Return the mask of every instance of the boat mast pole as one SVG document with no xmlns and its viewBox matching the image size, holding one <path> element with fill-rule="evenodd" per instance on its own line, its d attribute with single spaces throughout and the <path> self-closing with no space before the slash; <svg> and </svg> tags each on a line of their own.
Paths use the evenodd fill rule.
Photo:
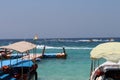
<svg viewBox="0 0 120 80">
<path fill-rule="evenodd" d="M 38 40 L 38 35 L 37 34 L 35 35 L 33 41 L 34 39 L 34 43 L 37 47 L 37 45 L 36 41 Z M 35 49 L 35 58 L 33 58 L 36 59 L 36 53 L 37 51 L 36 50 L 36 46 Z M 35 60 L 35 64 L 36 62 L 36 60 Z"/>
<path fill-rule="evenodd" d="M 44 56 L 45 51 L 45 47 L 44 45 L 42 52 L 42 56 Z"/>
</svg>

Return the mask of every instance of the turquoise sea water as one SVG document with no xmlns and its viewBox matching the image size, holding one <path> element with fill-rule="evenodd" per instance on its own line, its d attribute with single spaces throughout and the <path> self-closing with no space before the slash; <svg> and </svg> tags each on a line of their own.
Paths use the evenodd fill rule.
<svg viewBox="0 0 120 80">
<path fill-rule="evenodd" d="M 37 44 L 37 52 L 42 52 L 43 47 L 45 44 L 46 48 L 46 51 L 44 51 L 48 53 L 57 52 L 62 52 L 62 47 L 65 47 L 67 55 L 67 59 L 50 59 L 42 59 L 41 62 L 38 63 L 38 70 L 37 68 L 38 76 L 38 80 L 89 80 L 90 66 L 90 51 L 96 46 L 101 43 L 107 42 L 110 40 L 107 38 L 94 38 L 92 42 L 91 41 L 92 37 L 91 39 L 85 38 L 72 38 L 66 39 L 62 38 L 64 39 L 41 39 L 35 42 L 31 39 L 26 39 L 26 41 L 29 41 L 34 43 Z M 0 40 L 0 46 L 7 45 L 18 41 L 22 41 L 22 39 L 11 39 L 9 40 Z M 118 38 L 113 39 L 116 41 L 120 41 L 120 39 Z"/>
</svg>

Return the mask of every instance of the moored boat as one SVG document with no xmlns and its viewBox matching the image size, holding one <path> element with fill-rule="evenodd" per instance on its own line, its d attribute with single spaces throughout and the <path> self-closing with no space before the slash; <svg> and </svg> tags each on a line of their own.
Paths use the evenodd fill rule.
<svg viewBox="0 0 120 80">
<path fill-rule="evenodd" d="M 90 53 L 91 63 L 90 79 L 91 80 L 120 80 L 120 42 L 106 42 L 108 43 L 103 43 L 99 45 L 94 48 L 93 49 Z M 99 61 L 102 60 L 102 62 Z"/>
<path fill-rule="evenodd" d="M 36 63 L 37 62 L 32 61 L 34 60 L 28 59 L 26 60 L 22 58 L 12 59 L 11 58 L 6 60 L 2 60 L 3 59 L 1 55 L 1 60 L 0 59 L 1 64 L 0 71 L 0 80 L 37 80 L 37 67 L 38 67 Z M 29 55 L 29 52 L 32 51 L 34 52 L 36 47 L 36 45 L 29 42 L 23 41 L 19 41 L 21 42 L 18 42 L 11 44 L 7 46 L 1 46 L 0 48 L 3 49 L 7 49 L 15 51 L 19 54 L 25 55 L 23 54 Z"/>
<path fill-rule="evenodd" d="M 64 47 L 63 48 L 63 52 L 51 53 L 45 53 L 45 45 L 42 52 L 42 57 L 40 58 L 55 58 L 66 59 L 67 58 L 67 54 Z"/>
</svg>

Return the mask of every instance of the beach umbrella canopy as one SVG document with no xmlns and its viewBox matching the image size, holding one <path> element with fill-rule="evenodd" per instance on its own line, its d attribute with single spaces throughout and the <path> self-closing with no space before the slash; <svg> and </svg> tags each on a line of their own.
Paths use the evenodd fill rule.
<svg viewBox="0 0 120 80">
<path fill-rule="evenodd" d="M 32 49 L 36 48 L 36 45 L 32 43 L 25 41 L 21 41 L 19 42 L 18 42 L 11 44 L 7 46 L 1 46 L 0 48 L 10 49 L 15 50 L 21 53 L 25 52 Z"/>
<path fill-rule="evenodd" d="M 104 43 L 100 44 L 94 48 L 92 50 L 90 53 L 91 60 L 92 59 L 98 59 L 103 58 L 109 61 L 116 62 L 118 62 L 120 59 L 120 42 L 106 42 L 108 43 Z"/>
</svg>

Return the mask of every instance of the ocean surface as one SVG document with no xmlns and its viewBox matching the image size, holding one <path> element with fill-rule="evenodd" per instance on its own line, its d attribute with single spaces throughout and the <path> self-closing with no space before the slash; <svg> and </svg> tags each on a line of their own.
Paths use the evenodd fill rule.
<svg viewBox="0 0 120 80">
<path fill-rule="evenodd" d="M 40 39 L 36 41 L 33 41 L 33 39 L 1 39 L 0 42 L 0 46 L 7 45 L 15 42 L 24 40 L 25 41 L 29 41 L 33 43 L 37 44 L 37 53 L 41 53 L 43 48 L 43 46 L 47 46 L 46 47 L 45 53 L 50 53 L 54 52 L 55 53 L 64 51 L 62 49 L 63 46 L 66 50 L 67 55 L 67 59 L 54 59 L 56 58 L 42 59 L 38 64 L 38 70 L 37 68 L 38 76 L 38 80 L 89 80 L 90 74 L 90 66 L 91 62 L 90 57 L 90 51 L 96 46 L 101 43 L 103 43 L 111 41 L 115 41 L 119 42 L 120 40 L 120 38 L 108 39 L 110 38 L 54 38 L 50 39 Z"/>
</svg>

